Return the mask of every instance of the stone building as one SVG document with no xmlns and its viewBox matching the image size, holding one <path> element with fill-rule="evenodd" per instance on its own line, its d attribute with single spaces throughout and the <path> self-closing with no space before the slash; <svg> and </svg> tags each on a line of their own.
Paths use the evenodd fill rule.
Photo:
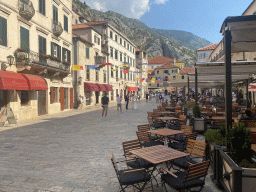
<svg viewBox="0 0 256 192">
<path fill-rule="evenodd" d="M 72 1 L 68 0 L 17 0 L 2 0 L 0 3 L 0 53 L 1 73 L 0 77 L 3 81 L 1 86 L 0 95 L 1 107 L 13 112 L 18 120 L 30 119 L 39 115 L 50 114 L 73 108 L 73 97 L 72 78 L 70 73 L 70 69 L 72 53 L 72 29 L 71 25 L 72 15 Z M 5 82 L 11 82 L 12 86 L 5 85 Z M 8 81 L 4 80 L 8 75 Z M 8 57 L 10 61 L 7 61 L 7 55 Z M 14 61 L 11 60 L 14 56 Z"/>
<path fill-rule="evenodd" d="M 209 61 L 209 57 L 210 55 L 217 46 L 219 44 L 214 44 L 198 49 L 197 52 L 197 62 L 207 62 Z"/>
</svg>

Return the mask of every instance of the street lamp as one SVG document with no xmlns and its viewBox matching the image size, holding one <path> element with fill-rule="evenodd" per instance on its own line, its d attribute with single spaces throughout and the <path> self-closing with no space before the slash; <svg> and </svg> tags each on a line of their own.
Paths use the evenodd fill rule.
<svg viewBox="0 0 256 192">
<path fill-rule="evenodd" d="M 10 56 L 7 56 L 7 60 L 9 64 L 10 67 L 12 65 L 14 61 L 14 57 L 12 55 L 8 55 Z"/>
</svg>

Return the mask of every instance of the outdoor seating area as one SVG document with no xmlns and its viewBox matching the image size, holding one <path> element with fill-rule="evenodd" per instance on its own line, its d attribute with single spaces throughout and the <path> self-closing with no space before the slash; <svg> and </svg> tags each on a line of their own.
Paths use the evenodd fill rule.
<svg viewBox="0 0 256 192">
<path fill-rule="evenodd" d="M 148 124 L 137 125 L 138 131 L 136 131 L 137 139 L 123 142 L 124 158 L 118 161 L 116 161 L 112 152 L 110 152 L 112 163 L 117 175 L 120 186 L 119 191 L 126 191 L 126 189 L 132 189 L 135 191 L 153 191 L 160 188 L 164 191 L 171 191 L 174 189 L 180 191 L 201 191 L 205 184 L 205 178 L 207 174 L 210 163 L 206 156 L 206 143 L 201 141 L 196 141 L 198 133 L 193 131 L 193 126 L 187 125 L 187 117 L 182 111 L 181 104 L 171 108 L 169 104 L 162 104 L 152 111 L 147 112 Z M 127 169 L 121 170 L 118 168 L 120 164 L 126 164 Z"/>
</svg>

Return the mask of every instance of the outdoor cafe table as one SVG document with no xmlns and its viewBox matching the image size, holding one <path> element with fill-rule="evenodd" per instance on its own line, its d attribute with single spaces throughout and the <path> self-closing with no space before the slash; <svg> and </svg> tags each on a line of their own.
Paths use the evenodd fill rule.
<svg viewBox="0 0 256 192">
<path fill-rule="evenodd" d="M 159 120 L 166 121 L 178 121 L 179 119 L 180 118 L 172 117 L 156 117 L 154 118 Z M 167 124 L 166 125 L 167 127 Z"/>
<path fill-rule="evenodd" d="M 216 117 L 209 118 L 212 120 L 225 120 L 225 116 L 218 116 Z M 239 120 L 239 118 L 237 117 L 233 117 L 231 118 L 235 121 L 233 122 L 238 122 Z"/>
<path fill-rule="evenodd" d="M 166 110 L 174 111 L 175 109 L 175 107 L 165 107 Z"/>
<path fill-rule="evenodd" d="M 165 137 L 164 138 L 164 146 L 168 147 L 168 136 L 174 135 L 181 134 L 184 132 L 170 129 L 163 128 L 165 129 L 151 130 L 146 132 L 154 134 L 161 136 Z"/>
<path fill-rule="evenodd" d="M 165 115 L 168 115 L 166 116 L 172 115 L 176 112 L 166 111 L 160 111 L 155 113 Z"/>
</svg>

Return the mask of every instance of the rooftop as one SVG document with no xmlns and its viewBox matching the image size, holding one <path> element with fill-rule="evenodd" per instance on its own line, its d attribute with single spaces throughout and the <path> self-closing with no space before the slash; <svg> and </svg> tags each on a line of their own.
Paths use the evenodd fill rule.
<svg viewBox="0 0 256 192">
<path fill-rule="evenodd" d="M 148 63 L 149 64 L 167 64 L 174 63 L 174 59 L 169 58 L 161 56 L 158 56 L 154 58 L 149 60 Z M 182 63 L 182 61 L 176 60 L 177 63 Z"/>
<path fill-rule="evenodd" d="M 158 67 L 154 68 L 157 69 L 165 69 L 174 68 L 178 68 L 180 67 L 173 65 L 169 64 L 165 64 L 163 65 L 162 65 Z"/>
<path fill-rule="evenodd" d="M 217 44 L 213 44 L 211 45 L 210 45 L 206 47 L 198 49 L 198 51 L 212 50 L 213 50 L 219 45 Z"/>
<path fill-rule="evenodd" d="M 195 67 L 190 67 L 188 68 L 183 68 L 179 70 L 179 73 L 182 74 L 195 73 Z"/>
<path fill-rule="evenodd" d="M 107 23 L 106 21 L 96 21 L 94 22 L 88 22 L 85 24 L 90 25 L 99 25 Z"/>
<path fill-rule="evenodd" d="M 84 24 L 72 25 L 72 29 L 74 30 L 77 29 L 83 29 L 90 28 L 92 27 L 86 24 L 88 23 Z"/>
</svg>

